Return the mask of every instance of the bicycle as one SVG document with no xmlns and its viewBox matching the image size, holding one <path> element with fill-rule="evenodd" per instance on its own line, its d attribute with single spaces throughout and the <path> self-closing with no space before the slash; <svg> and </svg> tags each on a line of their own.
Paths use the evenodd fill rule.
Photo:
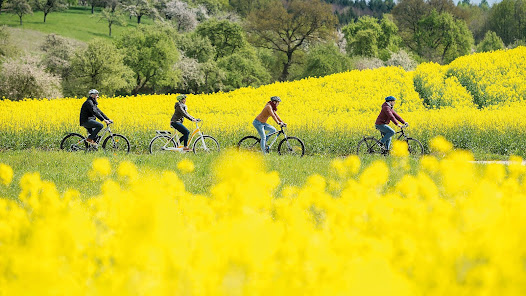
<svg viewBox="0 0 526 296">
<path fill-rule="evenodd" d="M 174 127 L 175 131 L 173 135 L 170 131 L 156 130 L 156 136 L 150 141 L 149 150 L 151 154 L 167 152 L 165 151 L 184 152 L 183 147 L 177 137 L 177 131 Z M 193 140 L 192 151 L 196 154 L 199 152 L 204 152 L 211 153 L 220 151 L 220 147 L 218 141 L 213 137 L 202 133 L 198 123 L 203 121 L 201 120 L 195 121 L 196 127 L 190 135 L 188 142 L 190 145 Z M 198 137 L 193 141 L 194 137 L 197 133 Z"/>
<path fill-rule="evenodd" d="M 277 150 L 279 155 L 286 155 L 284 154 L 296 155 L 300 157 L 304 156 L 305 150 L 305 146 L 302 140 L 296 137 L 291 137 L 287 136 L 285 126 L 282 125 L 280 130 L 267 135 L 267 147 L 269 153 L 272 147 L 275 143 L 280 135 L 282 135 L 285 137 L 279 143 Z M 253 136 L 245 136 L 237 143 L 238 150 L 243 150 L 256 152 L 260 152 L 261 148 L 260 143 L 261 139 L 257 137 Z M 274 137 L 271 142 L 270 139 L 271 137 Z"/>
<path fill-rule="evenodd" d="M 373 136 L 368 137 L 364 136 L 362 140 L 358 143 L 357 150 L 357 155 L 378 154 L 387 155 L 389 152 L 380 141 Z M 397 140 L 401 140 L 405 141 L 408 145 L 409 154 L 417 156 L 424 154 L 424 148 L 420 141 L 416 139 L 407 136 L 404 130 L 407 126 L 401 126 L 399 131 L 395 133 L 394 137 L 398 134 Z"/>
<path fill-rule="evenodd" d="M 129 153 L 130 149 L 130 144 L 128 139 L 124 136 L 120 134 L 116 134 L 112 132 L 110 127 L 113 122 L 107 124 L 106 128 L 102 129 L 98 135 L 95 140 L 97 146 L 91 144 L 87 142 L 87 138 L 77 133 L 70 133 L 63 138 L 60 145 L 60 149 L 70 152 L 77 152 L 84 151 L 82 152 L 94 151 L 98 150 L 98 146 L 103 138 L 108 132 L 108 135 L 102 143 L 102 148 L 106 151 L 118 152 L 122 152 Z"/>
</svg>

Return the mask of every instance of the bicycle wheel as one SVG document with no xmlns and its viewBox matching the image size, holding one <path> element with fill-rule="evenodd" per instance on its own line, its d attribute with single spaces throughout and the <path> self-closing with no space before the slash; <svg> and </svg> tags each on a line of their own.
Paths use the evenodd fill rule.
<svg viewBox="0 0 526 296">
<path fill-rule="evenodd" d="M 171 137 L 163 135 L 158 135 L 152 139 L 149 146 L 149 150 L 151 154 L 155 154 L 168 152 L 171 150 L 166 150 L 166 148 L 173 149 L 177 147 L 175 142 Z"/>
<path fill-rule="evenodd" d="M 256 152 L 261 152 L 260 139 L 254 136 L 246 136 L 239 141 L 237 145 L 239 151 L 240 150 Z"/>
<path fill-rule="evenodd" d="M 357 150 L 357 155 L 380 154 L 382 153 L 381 143 L 379 141 L 372 137 L 366 137 L 368 138 L 364 138 L 358 143 Z"/>
<path fill-rule="evenodd" d="M 220 151 L 220 147 L 218 142 L 214 137 L 207 135 L 202 135 L 204 136 L 198 138 L 193 144 L 193 152 L 197 154 L 198 153 L 211 153 L 218 152 Z"/>
<path fill-rule="evenodd" d="M 278 153 L 281 155 L 295 155 L 301 157 L 304 155 L 305 151 L 305 146 L 303 142 L 298 138 L 294 137 L 287 137 L 280 142 L 278 148 Z"/>
<path fill-rule="evenodd" d="M 118 134 L 115 134 L 108 136 L 104 141 L 102 146 L 105 151 L 117 153 L 117 152 L 124 153 L 129 153 L 130 149 L 130 145 L 128 140 L 125 136 Z"/>
<path fill-rule="evenodd" d="M 85 137 L 79 134 L 74 133 L 70 133 L 62 139 L 60 146 L 60 149 L 65 151 L 72 152 L 86 152 L 88 148 L 88 144 L 86 141 Z"/>
<path fill-rule="evenodd" d="M 423 154 L 424 152 L 424 148 L 422 144 L 417 140 L 413 138 L 407 138 L 406 141 L 408 145 L 409 154 L 412 155 L 419 156 Z"/>
</svg>

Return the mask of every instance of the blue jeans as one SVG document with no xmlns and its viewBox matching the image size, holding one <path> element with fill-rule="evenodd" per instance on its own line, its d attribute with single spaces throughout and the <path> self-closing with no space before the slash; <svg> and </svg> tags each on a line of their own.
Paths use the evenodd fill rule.
<svg viewBox="0 0 526 296">
<path fill-rule="evenodd" d="M 268 134 L 278 131 L 274 127 L 267 123 L 263 123 L 256 119 L 255 120 L 254 118 L 253 125 L 256 129 L 261 139 L 260 143 L 261 145 L 261 149 L 264 154 L 266 153 L 266 145 L 267 137 L 265 133 L 266 130 L 270 133 Z"/>
<path fill-rule="evenodd" d="M 383 125 L 375 125 L 375 128 L 379 130 L 381 133 L 383 137 L 382 138 L 380 141 L 384 146 L 387 150 L 390 150 L 390 145 L 392 136 L 396 133 L 395 132 L 389 125 L 385 124 Z"/>
<path fill-rule="evenodd" d="M 88 137 L 88 139 L 95 140 L 97 135 L 102 128 L 103 128 L 103 124 L 95 120 L 91 119 L 87 121 L 82 125 L 82 126 L 86 128 L 89 134 Z"/>
<path fill-rule="evenodd" d="M 187 147 L 188 143 L 188 139 L 190 131 L 181 123 L 177 122 L 171 122 L 171 126 L 184 135 L 179 139 L 179 142 L 183 142 L 184 147 Z"/>
</svg>

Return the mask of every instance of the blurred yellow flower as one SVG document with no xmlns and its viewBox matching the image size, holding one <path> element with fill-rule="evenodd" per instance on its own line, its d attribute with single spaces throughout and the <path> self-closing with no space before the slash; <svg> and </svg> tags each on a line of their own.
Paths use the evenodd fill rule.
<svg viewBox="0 0 526 296">
<path fill-rule="evenodd" d="M 177 164 L 177 168 L 183 173 L 190 173 L 194 171 L 195 170 L 195 166 L 193 162 L 191 160 L 187 159 L 183 159 Z"/>
<path fill-rule="evenodd" d="M 14 173 L 13 174 L 13 169 L 8 165 L 1 163 L 0 164 L 0 183 L 4 184 L 5 185 L 9 185 L 12 181 Z"/>
<path fill-rule="evenodd" d="M 92 166 L 92 168 L 89 173 L 89 176 L 91 179 L 104 178 L 110 175 L 111 171 L 111 166 L 110 162 L 108 158 L 97 158 L 93 161 Z"/>
<path fill-rule="evenodd" d="M 452 150 L 453 146 L 449 141 L 447 141 L 445 137 L 441 136 L 436 136 L 431 140 L 429 145 L 432 152 L 444 153 L 448 153 Z"/>
<path fill-rule="evenodd" d="M 136 179 L 138 175 L 138 172 L 136 167 L 132 162 L 128 161 L 122 161 L 119 165 L 117 171 L 118 175 L 122 177 L 126 177 L 131 181 Z"/>
<path fill-rule="evenodd" d="M 408 146 L 407 142 L 398 140 L 394 140 L 392 144 L 392 148 L 391 153 L 393 156 L 402 157 L 409 156 Z"/>
</svg>

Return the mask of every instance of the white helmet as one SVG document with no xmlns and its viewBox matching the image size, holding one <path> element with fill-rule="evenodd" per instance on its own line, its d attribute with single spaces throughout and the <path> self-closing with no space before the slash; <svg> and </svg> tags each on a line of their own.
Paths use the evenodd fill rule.
<svg viewBox="0 0 526 296">
<path fill-rule="evenodd" d="M 96 89 L 92 89 L 89 91 L 89 95 L 95 94 L 99 94 L 99 93 Z"/>
</svg>

